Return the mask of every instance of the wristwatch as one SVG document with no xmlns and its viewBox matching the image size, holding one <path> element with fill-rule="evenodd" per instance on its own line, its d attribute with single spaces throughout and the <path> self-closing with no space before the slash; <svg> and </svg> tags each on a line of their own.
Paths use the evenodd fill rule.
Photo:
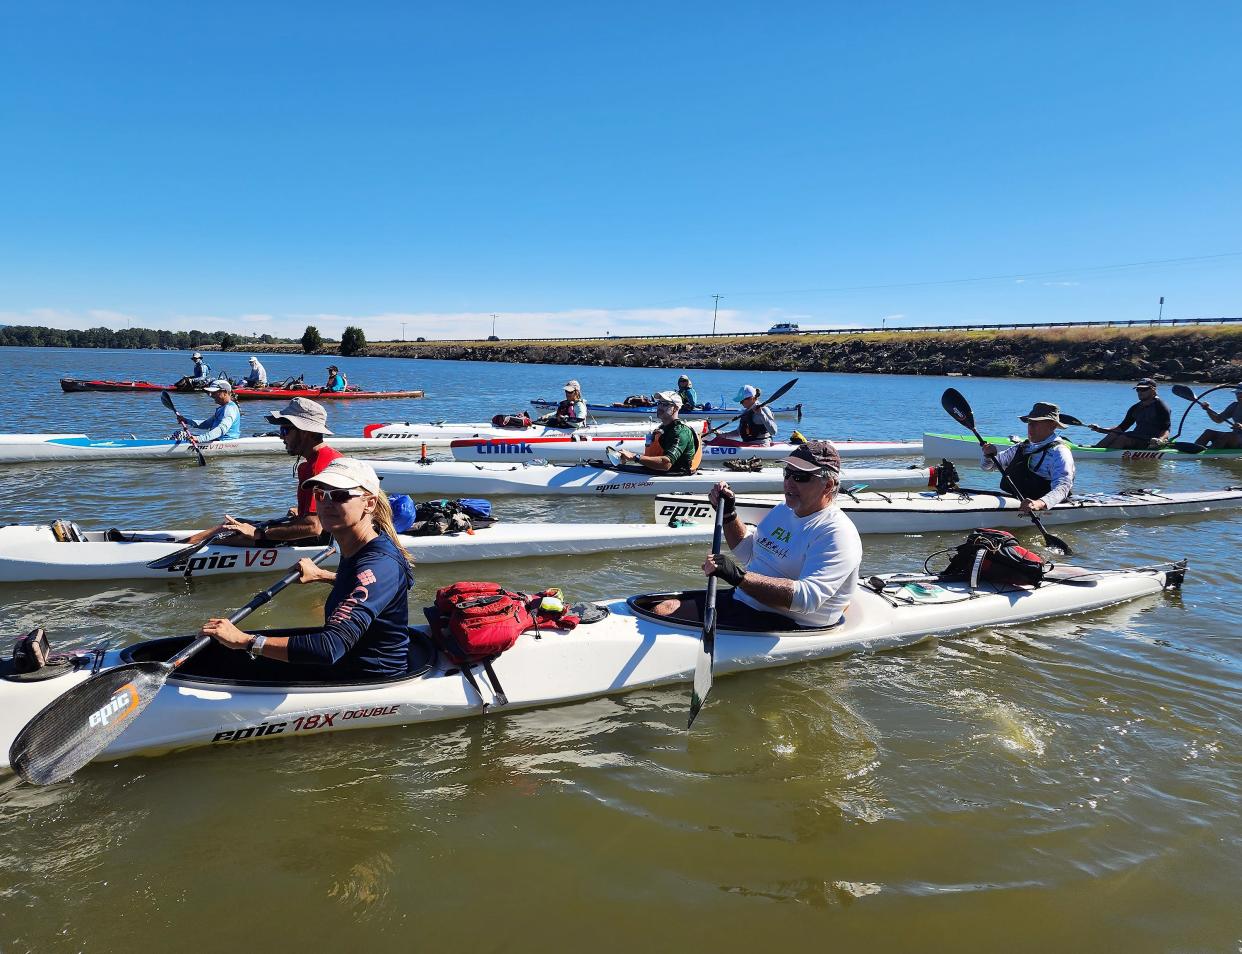
<svg viewBox="0 0 1242 954">
<path fill-rule="evenodd" d="M 257 659 L 262 656 L 262 648 L 266 641 L 266 637 L 262 635 L 258 635 L 253 637 L 247 649 L 248 654 L 253 658 Z"/>
</svg>

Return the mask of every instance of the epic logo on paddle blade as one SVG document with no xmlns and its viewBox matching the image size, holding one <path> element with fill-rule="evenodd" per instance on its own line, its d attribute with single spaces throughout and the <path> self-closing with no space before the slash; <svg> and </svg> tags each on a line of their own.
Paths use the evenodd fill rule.
<svg viewBox="0 0 1242 954">
<path fill-rule="evenodd" d="M 133 683 L 127 683 L 115 692 L 106 704 L 88 717 L 88 725 L 93 728 L 106 727 L 111 721 L 119 721 L 125 718 L 137 708 L 139 702 L 139 698 L 137 690 Z"/>
</svg>

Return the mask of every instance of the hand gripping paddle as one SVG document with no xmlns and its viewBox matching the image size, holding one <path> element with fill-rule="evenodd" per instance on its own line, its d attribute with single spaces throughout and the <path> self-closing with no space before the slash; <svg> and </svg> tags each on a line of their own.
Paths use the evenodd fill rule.
<svg viewBox="0 0 1242 954">
<path fill-rule="evenodd" d="M 212 641 L 212 637 L 200 636 L 169 660 L 132 663 L 105 670 L 89 678 L 55 699 L 31 719 L 16 737 L 10 749 L 9 760 L 15 772 L 26 781 L 38 785 L 52 784 L 68 778 L 93 759 L 121 734 L 153 700 L 173 672 Z M 228 620 L 235 625 L 300 577 L 296 568 L 231 615 Z M 319 564 L 329 558 L 337 549 L 334 543 L 314 557 L 312 562 Z"/>
<path fill-rule="evenodd" d="M 943 393 L 941 401 L 943 408 L 956 420 L 971 431 L 982 448 L 986 443 L 976 428 L 972 409 L 963 395 L 955 389 L 949 388 Z M 1035 512 L 1029 512 L 1030 518 L 1043 537 L 1045 544 L 1048 548 L 1061 551 L 1064 555 L 1072 555 L 1072 549 L 1060 538 L 1048 532 Z M 1020 501 L 1025 503 L 1027 499 L 1011 479 L 1007 482 L 1015 491 Z M 998 463 L 1003 478 L 1008 477 L 1007 470 Z"/>
<path fill-rule="evenodd" d="M 178 411 L 167 391 L 161 393 L 161 402 L 174 413 L 179 423 L 182 427 L 198 459 L 199 466 L 206 466 L 206 461 L 196 437 L 190 431 L 188 422 Z"/>
<path fill-rule="evenodd" d="M 696 718 L 703 706 L 712 687 L 715 636 L 717 616 L 716 601 L 718 578 L 714 575 L 707 578 L 702 635 L 697 656 L 687 729 L 691 728 Z M 724 516 L 724 501 L 722 496 L 716 502 L 712 549 L 713 556 L 718 557 L 721 553 Z"/>
</svg>

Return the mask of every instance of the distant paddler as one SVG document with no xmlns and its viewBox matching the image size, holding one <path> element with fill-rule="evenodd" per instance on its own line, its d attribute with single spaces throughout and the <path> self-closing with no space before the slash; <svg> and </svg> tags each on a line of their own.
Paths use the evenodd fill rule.
<svg viewBox="0 0 1242 954">
<path fill-rule="evenodd" d="M 1143 378 L 1134 385 L 1139 400 L 1129 408 L 1123 421 L 1114 428 L 1103 428 L 1096 425 L 1088 425 L 1091 430 L 1106 436 L 1094 446 L 1116 449 L 1144 449 L 1159 447 L 1167 441 L 1171 428 L 1171 413 L 1169 407 L 1157 394 L 1157 384 L 1152 378 Z"/>
<path fill-rule="evenodd" d="M 682 400 L 682 405 L 681 410 L 687 414 L 693 411 L 698 405 L 697 393 L 692 385 L 691 379 L 687 375 L 683 374 L 678 379 L 678 394 Z"/>
<path fill-rule="evenodd" d="M 246 651 L 276 678 L 335 681 L 342 679 L 384 678 L 406 672 L 409 647 L 408 594 L 415 580 L 409 559 L 397 538 L 388 499 L 380 490 L 378 477 L 368 464 L 351 458 L 340 457 L 299 486 L 299 497 L 304 491 L 317 501 L 324 527 L 340 547 L 341 559 L 336 572 L 323 570 L 306 558 L 299 562 L 300 583 L 325 582 L 333 586 L 324 608 L 324 625 L 319 631 L 287 637 L 253 635 L 242 631 L 228 619 L 212 618 L 200 630 L 230 649 Z"/>
<path fill-rule="evenodd" d="M 663 391 L 655 394 L 656 415 L 660 423 L 641 456 L 624 449 L 617 452 L 622 461 L 636 464 L 653 473 L 666 474 L 693 474 L 697 469 L 702 456 L 701 441 L 693 429 L 679 419 L 681 399 L 677 392 Z"/>
<path fill-rule="evenodd" d="M 226 440 L 234 440 L 240 438 L 240 409 L 233 399 L 233 387 L 229 382 L 221 380 L 212 383 L 203 390 L 210 395 L 218 407 L 210 417 L 200 421 L 186 418 L 187 428 L 173 432 L 171 439 L 181 439 L 187 431 L 193 434 L 200 444 Z"/>
<path fill-rule="evenodd" d="M 212 371 L 200 352 L 196 351 L 192 354 L 193 368 L 192 373 L 182 378 L 176 385 L 187 389 L 200 389 L 210 382 Z"/>
<path fill-rule="evenodd" d="M 311 400 L 299 397 L 291 400 L 279 413 L 266 416 L 268 421 L 279 426 L 279 433 L 288 454 L 301 459 L 296 471 L 298 486 L 296 508 L 291 508 L 285 520 L 262 527 L 225 514 L 223 522 L 188 539 L 187 544 L 200 543 L 218 534 L 226 534 L 217 541 L 225 545 L 252 546 L 276 543 L 283 544 L 297 542 L 308 545 L 327 542 L 317 513 L 316 498 L 305 483 L 320 473 L 333 461 L 341 457 L 341 453 L 324 443 L 324 436 L 332 434 L 327 425 L 327 411 L 323 406 Z"/>
<path fill-rule="evenodd" d="M 250 371 L 242 385 L 248 388 L 265 388 L 268 384 L 268 378 L 266 370 L 257 357 L 252 355 L 249 359 Z"/>
<path fill-rule="evenodd" d="M 759 446 L 769 446 L 779 430 L 771 410 L 765 405 L 759 403 L 760 391 L 756 386 L 746 385 L 740 389 L 735 397 L 742 405 L 745 410 L 738 420 L 738 429 L 720 435 L 724 437 Z"/>
<path fill-rule="evenodd" d="M 329 392 L 342 392 L 348 389 L 348 382 L 344 373 L 335 365 L 330 365 L 327 370 L 328 374 L 328 378 L 322 390 Z"/>
<path fill-rule="evenodd" d="M 545 426 L 564 428 L 575 428 L 580 427 L 586 422 L 587 414 L 587 405 L 582 395 L 580 383 L 576 380 L 569 380 L 563 387 L 565 398 L 559 403 L 555 412 L 542 418 L 537 422 Z"/>
<path fill-rule="evenodd" d="M 1046 510 L 1066 500 L 1071 495 L 1075 473 L 1075 467 L 1071 451 L 1055 432 L 1066 425 L 1061 421 L 1058 404 L 1035 402 L 1029 414 L 1018 418 L 1027 424 L 1028 438 L 1020 443 L 1001 449 L 989 443 L 983 445 L 980 464 L 984 470 L 1000 470 L 1004 472 L 1000 485 L 1001 492 L 1025 498 L 1019 510 L 1025 513 Z"/>
<path fill-rule="evenodd" d="M 1242 449 L 1242 381 L 1234 386 L 1234 401 L 1221 412 L 1214 411 L 1205 401 L 1198 401 L 1214 423 L 1228 425 L 1230 429 L 1225 431 L 1210 429 L 1204 431 L 1194 442 L 1202 446 L 1226 449 Z"/>
</svg>

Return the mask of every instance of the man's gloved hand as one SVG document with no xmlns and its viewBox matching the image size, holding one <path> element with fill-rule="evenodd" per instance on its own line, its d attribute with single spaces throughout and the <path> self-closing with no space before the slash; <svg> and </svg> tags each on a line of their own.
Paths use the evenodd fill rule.
<svg viewBox="0 0 1242 954">
<path fill-rule="evenodd" d="M 745 568 L 729 554 L 722 553 L 716 557 L 709 556 L 704 566 L 705 571 L 708 576 L 714 576 L 735 587 L 739 585 L 746 573 Z"/>
<path fill-rule="evenodd" d="M 170 435 L 169 440 L 180 442 L 185 439 L 185 432 L 181 429 L 173 431 Z"/>
</svg>

